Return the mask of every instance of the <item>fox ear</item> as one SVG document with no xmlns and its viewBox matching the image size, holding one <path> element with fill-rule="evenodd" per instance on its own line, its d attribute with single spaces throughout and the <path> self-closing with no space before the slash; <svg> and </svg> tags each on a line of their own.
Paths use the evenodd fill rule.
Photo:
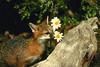
<svg viewBox="0 0 100 67">
<path fill-rule="evenodd" d="M 42 24 L 45 25 L 49 25 L 49 16 L 47 16 L 47 18 L 42 21 Z"/>
<path fill-rule="evenodd" d="M 31 23 L 29 23 L 29 27 L 31 28 L 32 32 L 35 32 L 37 30 L 37 26 L 35 24 Z"/>
</svg>

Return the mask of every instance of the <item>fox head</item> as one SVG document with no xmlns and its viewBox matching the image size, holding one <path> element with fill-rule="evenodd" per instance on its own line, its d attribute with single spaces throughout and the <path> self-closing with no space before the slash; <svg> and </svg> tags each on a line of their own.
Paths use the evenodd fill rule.
<svg viewBox="0 0 100 67">
<path fill-rule="evenodd" d="M 51 27 L 52 26 L 48 25 L 47 21 L 43 21 L 41 24 L 37 25 L 33 24 L 34 23 L 29 23 L 29 27 L 30 27 L 32 32 L 34 33 L 34 37 L 40 39 L 50 39 Z"/>
</svg>

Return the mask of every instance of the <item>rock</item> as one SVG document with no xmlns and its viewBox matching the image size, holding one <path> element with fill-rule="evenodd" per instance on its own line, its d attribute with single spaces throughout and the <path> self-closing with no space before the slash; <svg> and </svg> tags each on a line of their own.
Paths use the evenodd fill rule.
<svg viewBox="0 0 100 67">
<path fill-rule="evenodd" d="M 95 32 L 93 31 L 96 27 L 97 28 L 96 22 L 98 22 L 98 20 L 95 16 L 94 18 L 90 18 L 89 20 L 83 21 L 77 26 L 72 29 L 68 31 L 69 32 L 65 34 L 63 40 L 59 43 L 58 44 L 55 48 L 53 52 L 49 55 L 47 59 L 36 64 L 30 67 L 88 67 L 89 64 L 93 58 L 97 50 L 97 41 L 95 36 Z"/>
</svg>

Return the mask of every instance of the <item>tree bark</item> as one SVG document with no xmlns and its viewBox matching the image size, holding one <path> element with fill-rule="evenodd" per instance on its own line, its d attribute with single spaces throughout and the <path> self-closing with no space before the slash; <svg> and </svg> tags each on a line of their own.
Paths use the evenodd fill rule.
<svg viewBox="0 0 100 67">
<path fill-rule="evenodd" d="M 97 41 L 95 36 L 95 32 L 93 31 L 97 26 L 96 24 L 98 21 L 97 17 L 93 17 L 95 18 L 90 18 L 89 20 L 83 21 L 77 26 L 72 29 L 68 31 L 69 32 L 65 34 L 63 40 L 59 43 L 57 45 L 51 54 L 49 55 L 47 59 L 36 64 L 31 67 L 88 67 L 89 65 L 89 64 L 93 58 L 97 50 Z"/>
</svg>

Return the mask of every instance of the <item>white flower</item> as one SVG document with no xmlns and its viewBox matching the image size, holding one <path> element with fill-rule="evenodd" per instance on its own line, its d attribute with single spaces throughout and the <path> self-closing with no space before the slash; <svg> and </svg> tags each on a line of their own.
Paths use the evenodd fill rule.
<svg viewBox="0 0 100 67">
<path fill-rule="evenodd" d="M 61 27 L 60 21 L 61 22 L 59 18 L 55 17 L 50 21 L 52 22 L 51 26 L 52 26 L 54 31 L 60 27 Z"/>
<path fill-rule="evenodd" d="M 54 39 L 58 40 L 56 41 L 58 42 L 62 40 L 63 35 L 64 34 L 57 31 L 55 31 L 54 34 Z"/>
</svg>

